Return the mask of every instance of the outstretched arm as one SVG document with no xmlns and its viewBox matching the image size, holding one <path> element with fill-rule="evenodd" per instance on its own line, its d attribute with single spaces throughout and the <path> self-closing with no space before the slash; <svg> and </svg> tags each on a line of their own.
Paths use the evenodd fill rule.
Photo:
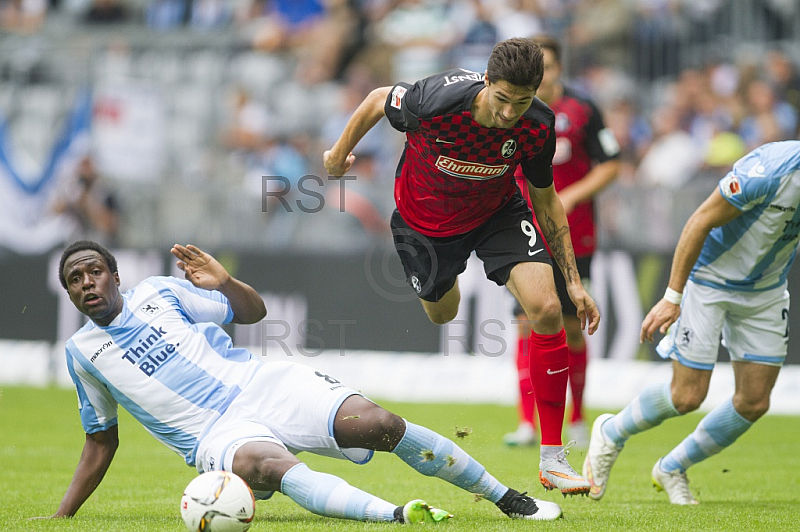
<svg viewBox="0 0 800 532">
<path fill-rule="evenodd" d="M 382 87 L 373 90 L 354 112 L 341 135 L 332 148 L 323 154 L 323 164 L 330 175 L 334 177 L 341 177 L 350 169 L 355 159 L 352 151 L 363 136 L 385 116 L 384 104 L 392 87 Z"/>
<path fill-rule="evenodd" d="M 86 434 L 86 438 L 80 459 L 72 480 L 57 511 L 52 517 L 72 517 L 98 486 L 102 480 L 112 461 L 119 444 L 118 433 L 118 427 L 115 425 L 107 430 L 91 434 Z"/>
<path fill-rule="evenodd" d="M 691 271 L 699 256 L 706 238 L 713 228 L 726 224 L 741 215 L 741 211 L 729 202 L 720 194 L 719 189 L 715 190 L 692 215 L 684 227 L 676 247 L 673 259 L 668 287 L 678 295 L 682 293 Z M 680 315 L 680 304 L 662 298 L 650 311 L 643 321 L 640 334 L 640 342 L 652 341 L 656 329 L 663 335 Z"/>
<path fill-rule="evenodd" d="M 258 322 L 266 316 L 267 311 L 262 298 L 255 289 L 231 276 L 223 266 L 211 255 L 192 245 L 184 246 L 177 244 L 172 247 L 171 252 L 178 260 L 177 265 L 184 273 L 187 280 L 197 287 L 209 290 L 217 290 L 227 297 L 234 313 L 233 323 L 251 324 Z"/>
<path fill-rule="evenodd" d="M 562 271 L 570 298 L 577 308 L 577 315 L 581 322 L 581 327 L 585 329 L 588 323 L 588 331 L 591 335 L 596 331 L 599 324 L 600 314 L 595 303 L 583 286 L 578 272 L 567 219 L 564 209 L 552 183 L 548 188 L 539 188 L 528 183 L 531 200 L 531 204 L 543 235 L 558 266 Z"/>
</svg>

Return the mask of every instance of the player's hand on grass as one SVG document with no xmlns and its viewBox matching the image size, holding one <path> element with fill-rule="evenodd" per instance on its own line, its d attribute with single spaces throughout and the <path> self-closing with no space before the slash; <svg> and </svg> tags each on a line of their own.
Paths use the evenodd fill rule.
<svg viewBox="0 0 800 532">
<path fill-rule="evenodd" d="M 171 254 L 178 259 L 177 267 L 184 272 L 185 279 L 191 282 L 195 287 L 211 290 L 217 290 L 230 279 L 230 275 L 225 269 L 214 257 L 207 253 L 192 245 L 184 246 L 176 243 L 170 250 Z"/>
<path fill-rule="evenodd" d="M 323 155 L 323 163 L 330 176 L 335 177 L 340 177 L 350 170 L 355 160 L 355 156 L 350 152 L 344 160 L 336 160 L 332 154 L 332 150 L 326 150 Z"/>
<path fill-rule="evenodd" d="M 653 335 L 657 329 L 661 334 L 665 334 L 671 325 L 678 319 L 681 310 L 679 305 L 676 305 L 662 298 L 649 312 L 642 323 L 640 335 L 640 344 L 646 340 L 653 342 Z"/>
</svg>

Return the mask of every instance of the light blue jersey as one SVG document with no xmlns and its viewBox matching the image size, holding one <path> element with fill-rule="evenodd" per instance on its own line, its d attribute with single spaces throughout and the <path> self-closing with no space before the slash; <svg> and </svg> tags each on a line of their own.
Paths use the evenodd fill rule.
<svg viewBox="0 0 800 532">
<path fill-rule="evenodd" d="M 81 421 L 86 434 L 103 431 L 117 424 L 117 406 L 121 405 L 157 439 L 182 456 L 188 465 L 194 465 L 197 444 L 205 429 L 220 416 L 251 380 L 261 362 L 246 349 L 234 348 L 230 338 L 219 325 L 231 322 L 233 312 L 226 297 L 219 292 L 200 289 L 185 281 L 170 277 L 150 277 L 125 294 L 122 312 L 105 328 L 91 321 L 71 337 L 66 346 L 67 366 L 78 392 Z"/>
<path fill-rule="evenodd" d="M 800 141 L 786 141 L 767 144 L 752 151 L 737 162 L 731 171 L 719 182 L 719 191 L 729 202 L 744 213 L 736 219 L 711 231 L 704 244 L 690 277 L 695 283 L 716 288 L 743 291 L 763 291 L 778 287 L 786 283 L 788 271 L 795 257 L 800 227 Z"/>
</svg>

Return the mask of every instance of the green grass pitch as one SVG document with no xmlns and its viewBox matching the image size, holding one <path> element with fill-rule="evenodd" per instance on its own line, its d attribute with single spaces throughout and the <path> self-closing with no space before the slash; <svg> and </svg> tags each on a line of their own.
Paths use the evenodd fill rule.
<svg viewBox="0 0 800 532">
<path fill-rule="evenodd" d="M 582 497 L 564 499 L 558 494 L 543 491 L 537 480 L 538 449 L 506 449 L 501 442 L 502 435 L 516 426 L 515 409 L 506 406 L 446 404 L 384 403 L 384 407 L 452 438 L 506 484 L 545 500 L 558 501 L 564 510 L 564 519 L 546 523 L 511 521 L 491 505 L 444 482 L 417 474 L 394 456 L 381 453 L 365 466 L 309 455 L 301 455 L 312 468 L 339 475 L 352 484 L 400 505 L 413 498 L 422 498 L 455 514 L 455 518 L 439 527 L 452 531 L 547 530 L 601 531 L 798 530 L 800 502 L 800 417 L 766 416 L 728 450 L 690 469 L 691 488 L 702 505 L 693 508 L 669 505 L 665 495 L 652 489 L 649 474 L 654 462 L 692 430 L 701 417 L 694 415 L 672 420 L 631 440 L 615 466 L 605 498 L 599 502 Z M 83 444 L 75 394 L 71 390 L 0 387 L 0 530 L 29 531 L 185 531 L 179 512 L 179 501 L 184 486 L 194 477 L 194 470 L 147 434 L 127 413 L 121 412 L 119 451 L 104 481 L 75 518 L 63 520 L 28 520 L 32 517 L 50 515 L 55 511 L 71 478 Z M 331 531 L 397 530 L 393 524 L 362 523 L 324 518 L 309 513 L 278 493 L 272 500 L 258 503 L 252 530 Z M 584 453 L 578 449 L 570 455 L 571 464 L 579 471 Z M 463 439 L 456 438 L 455 429 L 471 428 L 471 433 Z"/>
</svg>

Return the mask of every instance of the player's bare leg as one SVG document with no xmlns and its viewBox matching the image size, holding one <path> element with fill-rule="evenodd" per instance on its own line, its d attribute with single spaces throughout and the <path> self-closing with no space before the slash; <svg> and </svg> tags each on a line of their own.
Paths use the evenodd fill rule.
<svg viewBox="0 0 800 532">
<path fill-rule="evenodd" d="M 703 418 L 696 429 L 675 448 L 657 462 L 652 471 L 653 484 L 659 491 L 664 490 L 673 504 L 686 505 L 698 504 L 689 490 L 686 469 L 720 452 L 732 444 L 762 416 L 769 410 L 770 396 L 780 370 L 780 366 L 734 361 L 733 366 L 736 386 L 733 397 L 719 405 Z"/>
<path fill-rule="evenodd" d="M 564 417 L 569 364 L 569 358 L 562 318 L 561 306 L 554 283 L 552 267 L 545 263 L 518 263 L 512 270 L 507 286 L 523 308 L 532 327 L 529 345 L 530 353 L 530 373 L 535 395 L 542 437 L 540 451 L 539 478 L 545 489 L 559 489 L 564 496 L 589 493 L 590 484 L 571 467 L 566 458 L 569 452 L 563 445 L 561 437 Z"/>
<path fill-rule="evenodd" d="M 281 445 L 265 440 L 245 443 L 234 455 L 233 471 L 247 481 L 258 498 L 269 498 L 274 491 L 279 491 L 307 510 L 318 515 L 362 521 L 405 522 L 437 522 L 453 516 L 447 512 L 430 506 L 422 500 L 414 500 L 403 506 L 393 504 L 352 486 L 341 478 L 312 470 Z"/>
<path fill-rule="evenodd" d="M 591 483 L 590 497 L 596 500 L 603 498 L 607 486 L 611 470 L 619 454 L 630 437 L 659 425 L 666 420 L 692 411 L 697 409 L 706 397 L 712 371 L 686 367 L 673 359 L 673 374 L 671 382 L 654 384 L 647 387 L 618 414 L 603 414 L 595 420 L 591 433 L 590 442 L 583 466 L 583 474 Z M 654 482 L 660 483 L 662 489 L 672 489 L 673 485 L 687 482 L 678 478 L 666 479 L 656 478 L 654 470 Z"/>
<path fill-rule="evenodd" d="M 563 328 L 560 303 L 556 292 L 552 268 L 549 264 L 536 262 L 526 262 L 515 265 L 511 272 L 506 286 L 523 308 L 533 331 L 541 335 L 558 334 Z"/>
<path fill-rule="evenodd" d="M 477 494 L 497 505 L 500 510 L 513 519 L 538 520 L 552 520 L 561 516 L 561 508 L 556 504 L 534 499 L 509 488 L 498 481 L 479 463 L 451 440 L 426 428 L 407 421 L 360 396 L 353 395 L 345 400 L 337 412 L 334 422 L 334 436 L 341 447 L 353 447 L 392 452 L 412 468 L 424 475 L 438 477 L 473 494 Z"/>
<path fill-rule="evenodd" d="M 450 322 L 456 317 L 460 301 L 460 292 L 457 278 L 454 286 L 438 301 L 432 302 L 420 299 L 423 307 L 430 320 L 434 323 L 440 325 Z"/>
</svg>

